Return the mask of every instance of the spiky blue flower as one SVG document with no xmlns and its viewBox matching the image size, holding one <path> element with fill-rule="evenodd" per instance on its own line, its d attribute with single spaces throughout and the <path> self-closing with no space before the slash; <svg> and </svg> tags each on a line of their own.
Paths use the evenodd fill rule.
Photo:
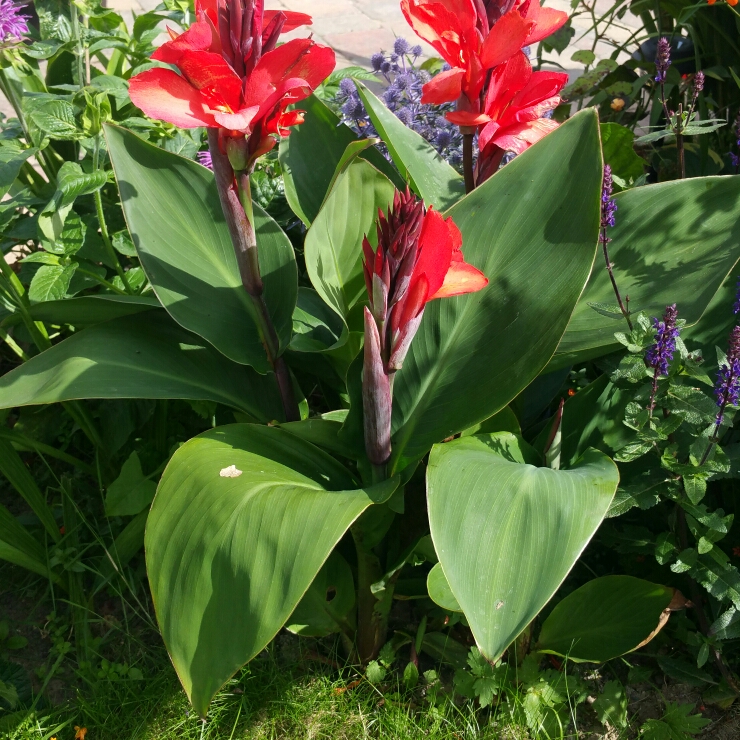
<svg viewBox="0 0 740 740">
<path fill-rule="evenodd" d="M 409 43 L 404 37 L 399 37 L 395 40 L 393 49 L 396 55 L 401 56 L 408 54 L 411 48 Z"/>
</svg>

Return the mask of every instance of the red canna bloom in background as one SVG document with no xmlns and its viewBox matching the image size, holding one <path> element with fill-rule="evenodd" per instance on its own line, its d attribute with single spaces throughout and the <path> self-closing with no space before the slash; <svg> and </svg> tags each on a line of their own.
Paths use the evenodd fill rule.
<svg viewBox="0 0 740 740">
<path fill-rule="evenodd" d="M 370 461 L 376 465 L 384 465 L 390 454 L 390 440 L 393 376 L 401 367 L 422 318 L 426 304 L 432 300 L 475 292 L 485 288 L 489 281 L 482 272 L 464 261 L 461 249 L 463 237 L 451 218 L 446 219 L 432 208 L 428 209 L 407 189 L 405 193 L 396 192 L 393 203 L 386 216 L 380 211 L 377 223 L 378 246 L 375 252 L 366 237 L 363 241 L 364 272 L 370 307 L 365 309 L 365 335 L 363 392 L 366 450 Z"/>
<path fill-rule="evenodd" d="M 476 182 L 480 184 L 497 170 L 504 153 L 508 151 L 519 154 L 556 128 L 557 122 L 542 116 L 558 107 L 561 101 L 560 93 L 568 80 L 568 74 L 545 71 L 533 72 L 529 60 L 523 52 L 519 52 L 493 71 L 486 95 L 482 112 L 475 120 L 479 133 L 479 151 Z M 448 115 L 451 121 L 458 123 L 456 111 Z"/>
<path fill-rule="evenodd" d="M 506 61 L 523 47 L 541 40 L 554 32 L 567 21 L 567 13 L 539 6 L 538 0 L 407 0 L 401 0 L 401 7 L 407 20 L 417 34 L 431 44 L 452 68 L 436 76 L 424 86 L 422 103 L 438 104 L 456 101 L 460 125 L 473 127 L 475 118 L 482 112 L 482 96 L 490 71 Z M 470 123 L 460 123 L 464 119 Z"/>
<path fill-rule="evenodd" d="M 308 39 L 295 39 L 275 48 L 280 33 L 310 22 L 310 17 L 303 14 L 264 10 L 264 0 L 197 0 L 196 5 L 197 21 L 180 36 L 169 30 L 171 38 L 152 55 L 152 59 L 176 66 L 180 74 L 165 68 L 152 69 L 135 76 L 130 82 L 129 93 L 133 102 L 149 116 L 168 121 L 182 128 L 206 127 L 220 129 L 222 135 L 249 138 L 249 162 L 273 147 L 277 136 L 288 135 L 288 127 L 302 123 L 302 111 L 285 112 L 288 106 L 308 96 L 334 70 L 335 52 Z"/>
</svg>

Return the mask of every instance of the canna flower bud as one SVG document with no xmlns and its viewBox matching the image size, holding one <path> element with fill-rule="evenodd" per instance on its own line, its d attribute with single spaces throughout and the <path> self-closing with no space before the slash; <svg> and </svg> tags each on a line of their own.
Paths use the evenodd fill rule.
<svg viewBox="0 0 740 740">
<path fill-rule="evenodd" d="M 487 278 L 476 268 L 465 262 L 461 251 L 462 235 L 450 217 L 446 220 L 435 210 L 426 208 L 407 188 L 405 193 L 395 192 L 393 204 L 385 214 L 380 210 L 377 222 L 378 245 L 375 252 L 366 236 L 363 241 L 364 271 L 369 307 L 365 308 L 365 331 L 363 385 L 364 428 L 366 452 L 373 465 L 380 466 L 387 462 L 391 451 L 390 440 L 393 378 L 401 368 L 429 301 L 479 291 L 488 284 Z"/>
</svg>

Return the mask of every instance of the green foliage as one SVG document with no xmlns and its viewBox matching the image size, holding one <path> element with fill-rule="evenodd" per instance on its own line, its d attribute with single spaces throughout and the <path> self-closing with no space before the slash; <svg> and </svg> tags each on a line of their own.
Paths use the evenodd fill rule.
<svg viewBox="0 0 740 740">
<path fill-rule="evenodd" d="M 664 624 L 664 611 L 674 598 L 674 589 L 658 585 L 629 576 L 605 576 L 590 581 L 559 602 L 543 624 L 538 641 L 539 649 L 566 657 L 575 661 L 603 662 L 633 650 L 650 640 Z"/>
<path fill-rule="evenodd" d="M 675 703 L 667 701 L 664 715 L 660 720 L 650 719 L 642 726 L 640 737 L 649 740 L 691 740 L 691 737 L 699 733 L 710 721 L 698 715 L 691 715 L 696 705 Z"/>
<path fill-rule="evenodd" d="M 555 592 L 595 532 L 609 506 L 619 480 L 615 464 L 603 454 L 590 449 L 571 470 L 557 471 L 525 464 L 526 445 L 509 433 L 468 437 L 433 448 L 428 470 L 428 505 L 432 537 L 451 590 L 463 610 L 483 655 L 496 661 L 512 641 L 522 632 Z M 463 536 L 468 547 L 463 551 L 455 545 Z M 467 557 L 466 550 L 477 553 L 474 559 Z"/>
</svg>

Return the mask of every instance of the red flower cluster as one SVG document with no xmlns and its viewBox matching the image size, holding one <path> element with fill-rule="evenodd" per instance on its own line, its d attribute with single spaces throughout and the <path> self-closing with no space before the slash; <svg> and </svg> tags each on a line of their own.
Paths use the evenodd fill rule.
<svg viewBox="0 0 740 740">
<path fill-rule="evenodd" d="M 450 70 L 440 73 L 424 86 L 422 103 L 439 104 L 456 101 L 457 109 L 445 117 L 462 128 L 465 133 L 480 132 L 479 149 L 478 182 L 494 172 L 505 150 L 519 153 L 554 129 L 558 124 L 542 118 L 543 113 L 554 109 L 560 102 L 559 93 L 568 81 L 566 73 L 534 72 L 522 48 L 545 38 L 563 26 L 567 19 L 567 13 L 541 6 L 538 0 L 401 0 L 401 8 L 414 31 L 433 46 L 450 66 Z"/>
<path fill-rule="evenodd" d="M 386 215 L 380 210 L 377 222 L 378 248 L 374 251 L 367 238 L 363 239 L 364 273 L 371 311 L 380 332 L 379 339 L 385 370 L 391 373 L 400 369 L 413 337 L 421 320 L 426 303 L 435 299 L 455 296 L 478 291 L 488 284 L 487 278 L 476 268 L 464 261 L 461 249 L 462 243 L 461 233 L 451 218 L 445 220 L 439 212 L 428 208 L 407 189 L 405 193 L 396 192 L 393 204 Z"/>
<path fill-rule="evenodd" d="M 463 260 L 461 233 L 451 218 L 446 219 L 432 208 L 427 209 L 407 188 L 405 193 L 396 192 L 393 203 L 386 216 L 380 211 L 377 223 L 378 246 L 375 252 L 366 237 L 363 242 L 364 272 L 370 307 L 364 310 L 365 330 L 363 385 L 363 402 L 366 452 L 373 465 L 384 465 L 390 456 L 391 444 L 392 390 L 395 372 L 401 368 L 413 338 L 421 322 L 426 304 L 432 300 L 475 292 L 485 288 L 489 281 L 484 274 Z"/>
<path fill-rule="evenodd" d="M 224 135 L 250 138 L 249 153 L 251 161 L 274 146 L 276 136 L 285 136 L 289 127 L 303 122 L 302 111 L 286 111 L 288 106 L 308 96 L 334 70 L 335 52 L 308 39 L 295 39 L 275 48 L 280 34 L 311 22 L 311 17 L 300 13 L 264 10 L 264 0 L 196 0 L 197 21 L 180 36 L 169 30 L 171 38 L 152 55 L 152 59 L 174 65 L 180 74 L 165 68 L 150 69 L 132 78 L 129 89 L 131 100 L 149 116 L 168 121 L 182 128 L 208 127 L 220 129 Z"/>
</svg>

